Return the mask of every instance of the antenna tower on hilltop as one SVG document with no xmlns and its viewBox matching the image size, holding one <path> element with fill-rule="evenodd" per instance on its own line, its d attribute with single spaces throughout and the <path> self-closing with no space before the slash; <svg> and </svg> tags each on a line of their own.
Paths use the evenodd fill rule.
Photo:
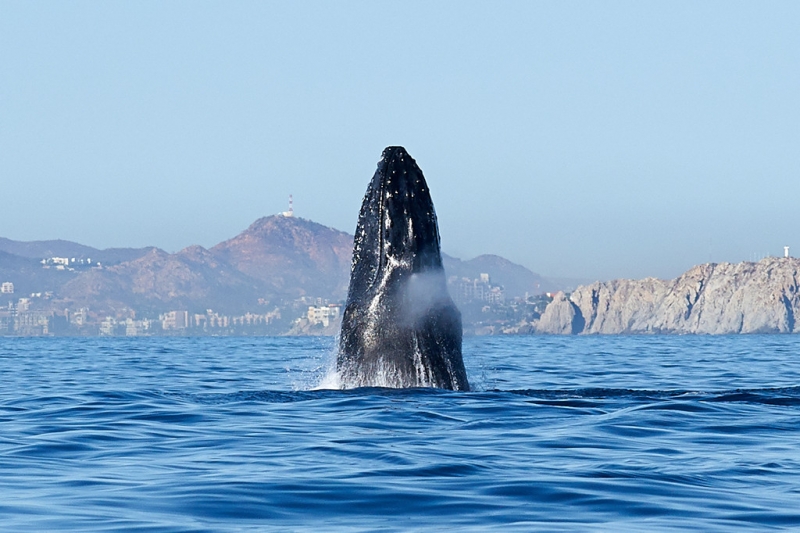
<svg viewBox="0 0 800 533">
<path fill-rule="evenodd" d="M 292 217 L 294 216 L 293 209 L 293 198 L 291 194 L 289 196 L 289 207 L 288 211 L 282 212 L 283 216 L 288 217 Z"/>
</svg>

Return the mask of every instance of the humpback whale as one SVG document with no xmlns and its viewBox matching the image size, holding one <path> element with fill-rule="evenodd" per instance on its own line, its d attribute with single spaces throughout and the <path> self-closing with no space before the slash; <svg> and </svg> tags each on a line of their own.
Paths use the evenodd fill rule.
<svg viewBox="0 0 800 533">
<path fill-rule="evenodd" d="M 415 387 L 435 387 L 456 390 L 470 390 L 462 357 L 462 329 L 461 314 L 448 294 L 441 256 L 439 231 L 433 204 L 423 173 L 403 147 L 386 147 L 364 197 L 356 229 L 348 295 L 343 317 L 336 367 L 343 387 L 377 386 L 398 388 Z"/>
</svg>

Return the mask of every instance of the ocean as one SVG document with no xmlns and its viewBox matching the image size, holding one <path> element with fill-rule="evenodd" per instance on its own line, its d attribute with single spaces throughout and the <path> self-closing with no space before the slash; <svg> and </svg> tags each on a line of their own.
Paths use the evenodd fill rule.
<svg viewBox="0 0 800 533">
<path fill-rule="evenodd" d="M 746 336 L 538 336 L 465 338 L 464 358 L 474 392 L 415 389 L 316 390 L 331 370 L 335 344 L 331 338 L 0 338 L 0 531 L 432 531 L 752 531 L 800 529 L 800 335 Z"/>
</svg>

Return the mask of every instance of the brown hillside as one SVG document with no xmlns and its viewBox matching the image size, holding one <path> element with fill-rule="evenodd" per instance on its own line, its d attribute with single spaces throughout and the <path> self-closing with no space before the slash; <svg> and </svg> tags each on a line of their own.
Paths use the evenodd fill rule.
<svg viewBox="0 0 800 533">
<path fill-rule="evenodd" d="M 276 215 L 259 219 L 238 236 L 214 246 L 210 252 L 248 276 L 264 282 L 278 294 L 284 297 L 313 296 L 334 299 L 342 299 L 346 296 L 352 251 L 353 237 L 348 234 L 305 219 Z"/>
<path fill-rule="evenodd" d="M 76 303 L 114 309 L 122 306 L 145 310 L 163 310 L 175 308 L 201 310 L 211 305 L 222 311 L 255 307 L 258 298 L 263 296 L 263 290 L 257 281 L 251 280 L 217 258 L 200 246 L 192 246 L 173 255 L 160 250 L 154 249 L 143 257 L 101 270 L 94 270 L 82 274 L 64 286 L 61 292 L 62 296 Z"/>
</svg>

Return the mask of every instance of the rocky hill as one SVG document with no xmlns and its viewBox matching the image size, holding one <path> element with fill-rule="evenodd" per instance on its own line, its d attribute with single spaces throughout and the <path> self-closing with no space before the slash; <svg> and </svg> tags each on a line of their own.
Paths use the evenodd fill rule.
<svg viewBox="0 0 800 533">
<path fill-rule="evenodd" d="M 767 258 L 758 262 L 707 264 L 696 266 L 674 280 L 645 279 L 641 280 L 617 280 L 581 286 L 569 295 L 558 294 L 545 310 L 540 320 L 532 326 L 537 333 L 565 334 L 674 333 L 681 334 L 800 333 L 800 272 L 800 259 L 786 258 Z"/>
<path fill-rule="evenodd" d="M 73 277 L 66 272 L 44 269 L 38 259 L 23 257 L 0 250 L 0 282 L 10 281 L 14 283 L 17 292 L 24 295 L 34 292 L 56 291 L 67 281 Z"/>
<path fill-rule="evenodd" d="M 171 309 L 187 309 L 196 313 L 209 308 L 226 313 L 237 313 L 256 309 L 260 301 L 275 305 L 304 296 L 334 300 L 345 298 L 348 281 L 352 236 L 304 219 L 277 215 L 259 219 L 239 235 L 208 250 L 196 244 L 173 254 L 151 247 L 144 255 L 112 266 L 80 272 L 56 291 L 65 305 L 115 311 L 126 308 L 152 315 Z"/>
<path fill-rule="evenodd" d="M 198 311 L 212 306 L 219 311 L 232 312 L 254 308 L 258 297 L 263 296 L 264 290 L 259 283 L 219 260 L 207 250 L 199 246 L 191 246 L 173 255 L 155 248 L 140 258 L 102 269 L 95 269 L 82 273 L 64 285 L 57 295 L 74 307 L 88 307 L 112 310 L 127 308 L 134 309 L 145 314 L 155 314 L 170 309 L 188 309 Z"/>
<path fill-rule="evenodd" d="M 550 283 L 539 275 L 520 265 L 514 263 L 500 256 L 487 254 L 479 256 L 470 260 L 462 260 L 443 254 L 443 262 L 447 276 L 467 277 L 471 279 L 478 278 L 481 273 L 491 273 L 492 282 L 503 286 L 507 298 L 523 297 L 527 294 L 533 295 L 551 290 Z"/>
<path fill-rule="evenodd" d="M 284 310 L 288 320 L 301 315 L 308 307 L 307 301 L 341 302 L 346 298 L 350 270 L 353 236 L 302 218 L 278 215 L 261 218 L 240 234 L 209 249 L 193 245 L 173 254 L 154 248 L 100 250 L 67 241 L 41 241 L 29 243 L 0 239 L 0 282 L 13 281 L 17 294 L 0 297 L 0 306 L 32 293 L 51 292 L 47 300 L 37 301 L 40 310 L 63 313 L 64 309 L 88 308 L 98 317 L 131 315 L 152 317 L 171 310 L 186 310 L 192 313 L 205 313 L 208 308 L 228 316 L 250 312 L 265 313 L 277 308 Z M 445 265 L 448 275 L 478 279 L 481 273 L 489 273 L 493 284 L 504 285 L 507 299 L 541 292 L 546 282 L 538 274 L 498 256 L 486 255 L 467 261 L 445 256 Z M 63 267 L 56 264 L 45 266 L 39 262 L 48 257 L 92 258 L 93 263 Z M 104 262 L 97 268 L 96 261 Z"/>
<path fill-rule="evenodd" d="M 231 239 L 214 246 L 210 251 L 216 259 L 227 263 L 240 272 L 264 284 L 269 292 L 283 298 L 294 298 L 302 296 L 314 296 L 329 299 L 340 299 L 345 298 L 348 284 L 353 241 L 353 236 L 302 218 L 277 216 L 260 218 L 243 232 Z"/>
</svg>

